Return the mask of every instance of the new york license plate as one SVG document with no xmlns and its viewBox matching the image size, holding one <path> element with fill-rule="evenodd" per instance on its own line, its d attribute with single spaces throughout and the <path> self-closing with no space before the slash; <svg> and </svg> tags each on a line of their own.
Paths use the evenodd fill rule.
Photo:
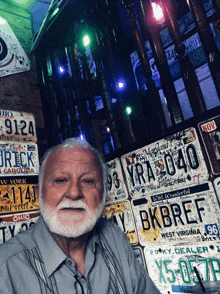
<svg viewBox="0 0 220 294">
<path fill-rule="evenodd" d="M 35 191 L 35 186 L 37 182 L 37 176 L 26 176 L 28 177 L 7 178 L 5 177 L 0 179 L 0 214 L 7 214 L 19 212 L 32 211 L 39 209 L 39 201 L 38 196 Z"/>
</svg>

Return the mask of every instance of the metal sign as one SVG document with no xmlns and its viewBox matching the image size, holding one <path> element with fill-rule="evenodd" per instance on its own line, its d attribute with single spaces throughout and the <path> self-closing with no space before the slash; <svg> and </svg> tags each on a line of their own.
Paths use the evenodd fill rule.
<svg viewBox="0 0 220 294">
<path fill-rule="evenodd" d="M 196 267 L 203 282 L 204 281 L 215 281 L 220 280 L 220 244 L 215 242 L 210 247 L 205 243 L 192 244 L 184 245 L 180 244 L 175 246 L 169 245 L 145 247 L 144 252 L 145 257 L 150 276 L 161 293 L 161 294 L 174 293 L 192 293 L 191 287 L 199 284 L 198 279 L 195 273 L 194 267 Z"/>
<path fill-rule="evenodd" d="M 138 261 L 146 267 L 146 265 L 143 254 L 142 249 L 140 246 L 135 246 L 137 247 L 132 247 L 135 257 Z"/>
<path fill-rule="evenodd" d="M 4 243 L 17 234 L 26 230 L 34 224 L 36 223 L 39 217 L 39 212 L 35 212 L 37 213 L 29 213 L 17 214 L 5 216 L 1 216 L 0 229 L 0 244 Z"/>
<path fill-rule="evenodd" d="M 26 177 L 10 177 L 12 178 L 4 177 L 0 178 L 0 215 L 21 212 L 39 210 L 39 201 L 38 196 L 35 192 L 35 186 L 38 181 L 38 176 L 28 176 Z"/>
<path fill-rule="evenodd" d="M 199 128 L 202 138 L 208 157 L 211 167 L 212 172 L 217 175 L 220 174 L 220 116 L 217 116 L 202 122 L 198 124 Z"/>
<path fill-rule="evenodd" d="M 113 201 L 120 200 L 124 200 L 128 198 L 127 190 L 125 186 L 125 182 L 123 178 L 121 164 L 120 165 L 120 160 L 117 158 L 113 160 L 106 163 L 108 169 L 108 173 L 107 186 L 108 187 L 107 191 L 107 198 L 106 203 L 115 202 Z"/>
<path fill-rule="evenodd" d="M 201 183 L 208 180 L 208 173 L 202 153 L 196 132 L 194 128 L 190 128 L 166 138 L 122 156 L 121 160 L 125 173 L 128 186 L 128 190 L 131 197 L 139 197 L 164 192 L 168 189 L 173 189 Z"/>
<path fill-rule="evenodd" d="M 183 42 L 185 45 L 185 54 L 187 55 L 202 46 L 201 40 L 200 39 L 198 33 L 196 33 L 194 34 Z"/>
<path fill-rule="evenodd" d="M 135 226 L 134 220 L 129 201 L 125 201 L 120 203 L 110 204 L 105 207 L 103 212 L 102 217 L 104 217 L 108 220 L 112 221 L 118 225 L 122 230 L 125 234 L 130 242 L 131 243 L 136 245 L 138 241 Z"/>
<path fill-rule="evenodd" d="M 8 141 L 25 142 L 34 141 L 32 142 L 37 142 L 36 132 L 35 121 L 33 114 L 21 112 L 12 111 L 4 110 L 0 110 L 0 141 Z"/>
<path fill-rule="evenodd" d="M 149 243 L 164 244 L 171 242 L 175 244 L 182 242 L 211 242 L 219 240 L 220 225 L 219 206 L 217 198 L 211 183 L 204 183 L 204 184 L 182 188 L 178 190 L 167 191 L 163 193 L 147 197 L 132 200 L 132 207 L 134 214 L 140 244 L 147 247 Z"/>
<path fill-rule="evenodd" d="M 18 40 L 6 20 L 1 17 L 0 18 L 0 77 L 1 77 L 26 71 L 30 70 L 30 62 L 26 54 Z"/>
<path fill-rule="evenodd" d="M 14 142 L 0 141 L 0 176 L 6 176 L 29 175 L 38 175 L 39 170 L 39 166 L 38 151 L 37 144 L 31 142 L 29 143 L 22 143 Z"/>
</svg>

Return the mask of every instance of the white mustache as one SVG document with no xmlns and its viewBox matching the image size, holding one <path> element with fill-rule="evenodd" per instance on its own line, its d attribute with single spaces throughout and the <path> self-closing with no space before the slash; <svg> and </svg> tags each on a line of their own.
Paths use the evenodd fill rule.
<svg viewBox="0 0 220 294">
<path fill-rule="evenodd" d="M 57 207 L 58 210 L 67 208 L 68 210 L 68 208 L 75 209 L 83 209 L 87 210 L 88 208 L 88 206 L 81 200 L 74 200 L 66 199 L 66 200 L 60 203 Z"/>
</svg>

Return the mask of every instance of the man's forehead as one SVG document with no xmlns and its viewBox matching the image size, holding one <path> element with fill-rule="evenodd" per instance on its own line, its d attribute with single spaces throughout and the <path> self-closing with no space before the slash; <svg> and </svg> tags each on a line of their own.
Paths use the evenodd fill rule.
<svg viewBox="0 0 220 294">
<path fill-rule="evenodd" d="M 76 145 L 72 146 L 68 146 L 63 145 L 65 146 L 61 146 L 54 150 L 48 159 L 48 162 L 60 161 L 67 160 L 72 160 L 79 161 L 77 160 L 84 161 L 91 161 L 95 162 L 100 163 L 100 162 L 97 156 L 94 151 L 89 148 L 85 146 Z"/>
</svg>

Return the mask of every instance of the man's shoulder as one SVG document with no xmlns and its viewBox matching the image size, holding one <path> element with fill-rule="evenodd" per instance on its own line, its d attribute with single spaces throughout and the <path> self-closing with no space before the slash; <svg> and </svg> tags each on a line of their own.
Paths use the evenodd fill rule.
<svg viewBox="0 0 220 294">
<path fill-rule="evenodd" d="M 114 223 L 111 221 L 107 220 L 104 218 L 100 218 L 97 224 L 99 228 L 100 228 L 105 232 L 109 232 L 118 233 L 118 231 L 120 235 L 122 234 L 123 236 L 123 233 L 119 227 L 119 226 Z"/>
<path fill-rule="evenodd" d="M 113 241 L 117 240 L 116 244 L 125 243 L 123 242 L 129 243 L 125 235 L 122 231 L 120 227 L 111 221 L 109 221 L 103 218 L 100 218 L 97 224 L 97 228 L 102 230 L 102 231 L 104 235 L 110 242 L 111 239 L 115 240 Z"/>
<path fill-rule="evenodd" d="M 33 229 L 32 227 L 26 231 L 22 233 L 20 233 L 13 237 L 5 243 L 0 245 L 0 266 L 6 261 L 14 256 L 18 255 L 18 254 L 23 252 L 36 246 L 36 244 L 32 236 L 33 234 Z"/>
</svg>

